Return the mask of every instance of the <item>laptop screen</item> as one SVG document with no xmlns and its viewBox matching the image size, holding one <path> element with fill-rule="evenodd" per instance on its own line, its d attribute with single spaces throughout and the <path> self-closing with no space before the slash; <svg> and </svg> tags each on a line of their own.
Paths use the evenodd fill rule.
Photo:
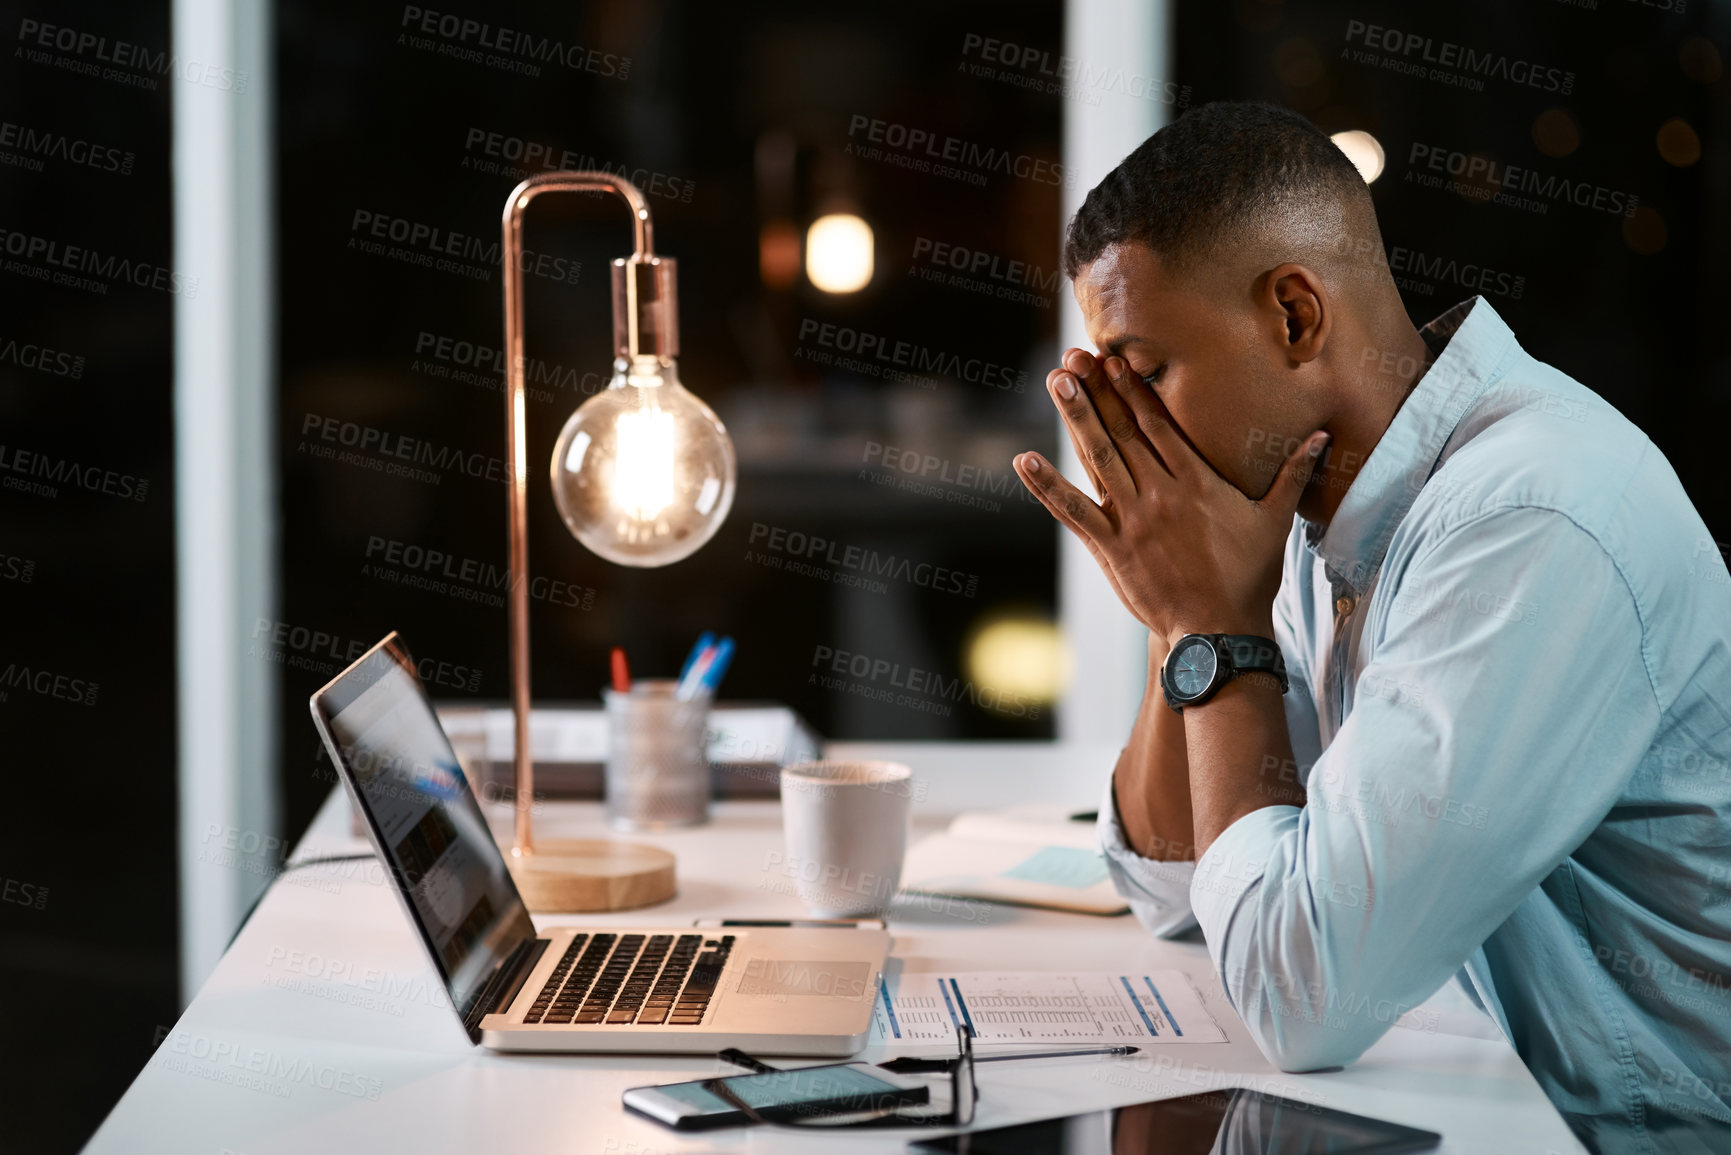
<svg viewBox="0 0 1731 1155">
<path fill-rule="evenodd" d="M 310 701 L 329 750 L 353 788 L 377 846 L 460 1016 L 466 1017 L 497 966 L 523 938 L 534 936 L 532 923 L 482 813 L 424 691 L 407 650 L 393 633 L 317 694 Z"/>
</svg>

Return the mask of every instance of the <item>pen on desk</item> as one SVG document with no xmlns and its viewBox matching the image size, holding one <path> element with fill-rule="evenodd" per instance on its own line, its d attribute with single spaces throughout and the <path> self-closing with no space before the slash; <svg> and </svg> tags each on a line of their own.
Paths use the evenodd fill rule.
<svg viewBox="0 0 1731 1155">
<path fill-rule="evenodd" d="M 689 653 L 678 675 L 678 681 L 682 682 L 707 648 L 715 643 L 715 637 L 712 631 L 705 631 L 701 633 L 697 641 Z"/>
<path fill-rule="evenodd" d="M 615 691 L 622 694 L 630 693 L 631 681 L 626 657 L 623 647 L 612 647 L 610 658 L 612 686 Z"/>
<path fill-rule="evenodd" d="M 1009 1054 L 975 1054 L 974 1063 L 1031 1059 L 1104 1055 L 1126 1055 L 1138 1053 L 1140 1048 L 1134 1045 L 1041 1052 L 1021 1052 Z M 905 1056 L 876 1064 L 881 1068 L 900 1073 L 945 1070 L 954 1060 L 950 1058 L 926 1058 Z"/>
<path fill-rule="evenodd" d="M 975 1063 L 1025 1059 L 1100 1055 L 1126 1055 L 1138 1053 L 1141 1049 L 1133 1044 L 1101 1048 L 1090 1048 L 1049 1052 L 1022 1052 L 1007 1054 L 976 1054 Z"/>
</svg>

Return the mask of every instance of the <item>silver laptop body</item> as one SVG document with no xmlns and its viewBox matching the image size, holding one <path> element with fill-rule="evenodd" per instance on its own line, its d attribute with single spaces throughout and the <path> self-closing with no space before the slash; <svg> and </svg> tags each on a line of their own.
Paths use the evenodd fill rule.
<svg viewBox="0 0 1731 1155">
<path fill-rule="evenodd" d="M 767 1054 L 843 1056 L 864 1048 L 891 938 L 882 930 L 804 927 L 553 927 L 537 932 L 425 692 L 407 649 L 394 631 L 310 698 L 311 711 L 324 743 L 367 827 L 376 852 L 473 1042 L 510 1051 L 710 1053 L 729 1047 Z"/>
</svg>

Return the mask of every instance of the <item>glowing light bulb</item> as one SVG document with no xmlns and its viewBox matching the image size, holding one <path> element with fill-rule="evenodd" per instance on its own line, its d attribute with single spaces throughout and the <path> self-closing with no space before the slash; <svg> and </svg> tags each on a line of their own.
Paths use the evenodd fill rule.
<svg viewBox="0 0 1731 1155">
<path fill-rule="evenodd" d="M 680 385 L 673 359 L 644 355 L 616 360 L 610 385 L 573 412 L 561 433 L 552 458 L 552 483 L 556 506 L 573 535 L 596 554 L 619 564 L 643 567 L 666 565 L 691 555 L 714 535 L 731 507 L 736 481 L 736 459 L 724 425 L 710 408 Z"/>
<path fill-rule="evenodd" d="M 617 430 L 618 449 L 614 464 L 613 499 L 615 507 L 642 521 L 655 518 L 668 508 L 674 500 L 675 446 L 672 414 L 658 408 L 647 408 L 639 411 L 619 414 Z"/>
<path fill-rule="evenodd" d="M 872 229 L 864 220 L 852 214 L 836 213 L 819 217 L 809 228 L 806 240 L 806 272 L 813 285 L 826 292 L 840 294 L 858 291 L 870 282 L 874 267 L 874 241 Z"/>
</svg>

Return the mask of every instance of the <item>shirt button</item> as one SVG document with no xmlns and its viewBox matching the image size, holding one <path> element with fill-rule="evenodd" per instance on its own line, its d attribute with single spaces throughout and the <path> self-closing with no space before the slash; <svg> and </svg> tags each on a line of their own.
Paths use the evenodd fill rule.
<svg viewBox="0 0 1731 1155">
<path fill-rule="evenodd" d="M 1337 615 L 1342 616 L 1346 616 L 1350 614 L 1354 608 L 1355 604 L 1353 597 L 1343 595 L 1337 599 L 1336 604 Z"/>
</svg>

